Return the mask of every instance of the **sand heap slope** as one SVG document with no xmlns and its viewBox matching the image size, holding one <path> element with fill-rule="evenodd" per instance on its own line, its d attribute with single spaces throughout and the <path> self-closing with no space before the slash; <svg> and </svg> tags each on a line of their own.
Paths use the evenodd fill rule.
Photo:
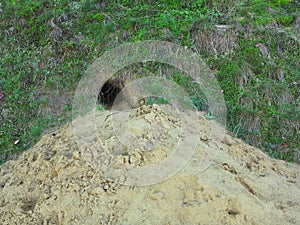
<svg viewBox="0 0 300 225">
<path fill-rule="evenodd" d="M 0 224 L 113 224 L 132 225 L 136 224 L 163 225 L 212 225 L 217 224 L 240 225 L 245 224 L 259 225 L 264 224 L 277 225 L 300 224 L 300 166 L 272 159 L 264 154 L 259 149 L 249 146 L 242 141 L 227 135 L 218 143 L 213 143 L 209 137 L 210 121 L 199 115 L 199 127 L 200 132 L 194 154 L 182 170 L 163 182 L 146 186 L 135 186 L 121 185 L 117 182 L 101 175 L 85 160 L 75 141 L 72 126 L 68 125 L 57 132 L 44 135 L 36 145 L 21 155 L 18 160 L 9 161 L 0 167 Z M 152 107 L 148 106 L 132 114 L 128 120 L 131 128 L 139 138 L 144 138 L 145 142 L 154 143 L 156 139 L 165 137 L 161 134 L 166 134 L 165 144 L 161 144 L 152 152 L 143 151 L 143 141 L 139 139 L 133 142 L 131 148 L 136 150 L 124 154 L 124 150 L 115 135 L 111 121 L 112 116 L 108 110 L 97 113 L 97 119 L 101 124 L 98 128 L 103 144 L 116 155 L 121 154 L 119 158 L 125 164 L 131 164 L 141 166 L 157 162 L 168 156 L 168 147 L 181 135 L 177 129 L 178 121 L 163 113 L 163 109 L 159 106 Z M 207 147 L 220 148 L 219 152 L 208 168 L 202 171 L 201 160 L 204 154 L 203 150 Z"/>
</svg>

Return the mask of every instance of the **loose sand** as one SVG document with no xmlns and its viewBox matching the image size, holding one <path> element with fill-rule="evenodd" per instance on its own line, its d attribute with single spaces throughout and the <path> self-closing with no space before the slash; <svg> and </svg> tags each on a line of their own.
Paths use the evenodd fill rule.
<svg viewBox="0 0 300 225">
<path fill-rule="evenodd" d="M 258 149 L 248 145 L 241 140 L 233 138 L 227 134 L 218 142 L 211 139 L 210 125 L 211 121 L 207 121 L 203 116 L 199 115 L 197 140 L 193 156 L 179 172 L 164 181 L 152 185 L 142 186 L 122 185 L 112 179 L 105 177 L 96 171 L 92 165 L 86 161 L 82 151 L 76 143 L 71 125 L 67 125 L 57 132 L 44 135 L 38 143 L 20 156 L 18 160 L 10 160 L 0 167 L 0 224 L 113 224 L 132 225 L 136 224 L 163 225 L 204 225 L 225 224 L 232 225 L 251 224 L 256 225 L 264 224 L 277 225 L 300 224 L 300 166 L 272 159 Z M 180 121 L 175 115 L 171 116 L 160 106 L 144 107 L 131 113 L 127 125 L 135 137 L 129 137 L 132 141 L 125 147 L 120 144 L 111 122 L 114 115 L 122 117 L 122 112 L 111 115 L 109 111 L 98 111 L 96 117 L 100 124 L 97 128 L 102 142 L 102 147 L 116 155 L 117 163 L 137 168 L 157 163 L 167 158 L 176 144 L 185 134 L 178 127 L 187 121 Z M 218 150 L 218 154 L 212 159 L 208 168 L 204 167 L 203 159 L 208 156 L 204 149 L 213 149 Z M 146 151 L 149 145 L 153 147 L 153 151 Z M 193 130 L 189 125 L 189 132 Z"/>
</svg>

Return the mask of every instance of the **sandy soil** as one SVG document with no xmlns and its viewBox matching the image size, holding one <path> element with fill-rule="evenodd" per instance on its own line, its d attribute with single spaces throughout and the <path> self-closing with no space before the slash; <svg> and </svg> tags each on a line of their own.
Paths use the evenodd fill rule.
<svg viewBox="0 0 300 225">
<path fill-rule="evenodd" d="M 194 154 L 179 172 L 162 182 L 145 186 L 123 185 L 99 172 L 97 166 L 91 162 L 83 148 L 78 148 L 71 124 L 56 132 L 44 135 L 38 143 L 20 156 L 18 160 L 9 161 L 0 167 L 0 224 L 113 224 L 132 225 L 136 224 L 165 225 L 227 224 L 232 225 L 250 224 L 254 225 L 263 224 L 300 224 L 300 166 L 272 159 L 259 150 L 227 134 L 221 140 L 213 139 L 210 124 L 202 115 L 198 115 L 199 122 L 183 120 L 167 112 L 165 108 L 159 106 L 149 107 L 144 106 L 130 114 L 126 129 L 119 123 L 118 131 L 129 130 L 129 135 L 119 139 L 116 135 L 117 120 L 112 124 L 113 117 L 123 119 L 123 112 L 112 114 L 108 111 L 100 111 L 96 114 L 98 138 L 102 141 L 100 148 L 112 153 L 116 157 L 115 164 L 127 168 L 142 168 L 148 165 L 154 165 L 167 158 L 173 153 L 174 143 L 185 137 L 189 138 L 195 128 L 192 124 L 197 124 L 197 137 Z M 214 149 L 219 154 L 209 159 L 210 167 L 204 167 L 205 159 L 209 154 L 205 149 Z M 184 123 L 188 123 L 188 129 L 179 129 Z M 125 148 L 120 141 L 132 140 L 127 142 Z M 147 146 L 151 146 L 153 150 L 147 152 Z"/>
</svg>

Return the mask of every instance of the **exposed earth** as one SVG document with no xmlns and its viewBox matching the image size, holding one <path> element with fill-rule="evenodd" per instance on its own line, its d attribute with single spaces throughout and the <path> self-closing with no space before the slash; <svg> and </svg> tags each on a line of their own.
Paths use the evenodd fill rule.
<svg viewBox="0 0 300 225">
<path fill-rule="evenodd" d="M 112 122 L 114 116 L 121 118 L 125 112 L 111 114 L 111 111 L 97 111 L 96 116 L 98 136 L 102 141 L 100 146 L 116 156 L 116 162 L 127 168 L 137 168 L 158 163 L 168 158 L 178 141 L 194 129 L 191 125 L 188 130 L 180 130 L 183 123 L 195 124 L 197 135 L 194 154 L 185 166 L 177 173 L 161 182 L 145 186 L 137 186 L 120 184 L 112 178 L 108 178 L 96 170 L 94 164 L 87 161 L 82 151 L 75 142 L 72 124 L 68 124 L 57 132 L 45 134 L 38 143 L 15 160 L 8 161 L 0 167 L 0 224 L 107 224 L 138 225 L 143 224 L 156 225 L 210 225 L 219 224 L 238 225 L 245 224 L 259 225 L 263 224 L 278 225 L 300 224 L 300 166 L 270 158 L 259 149 L 248 145 L 244 142 L 227 134 L 220 140 L 211 138 L 211 122 L 202 115 L 198 114 L 198 122 L 188 120 L 188 115 L 184 120 L 169 113 L 166 106 L 141 106 L 130 114 L 127 127 L 133 136 L 128 136 L 132 141 L 123 146 L 117 136 Z M 212 157 L 204 149 L 214 149 L 218 154 Z M 154 151 L 146 151 L 150 144 Z"/>
</svg>

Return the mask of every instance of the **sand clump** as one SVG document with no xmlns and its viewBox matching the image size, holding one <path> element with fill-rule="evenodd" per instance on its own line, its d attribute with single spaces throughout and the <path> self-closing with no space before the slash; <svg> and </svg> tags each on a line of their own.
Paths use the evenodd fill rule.
<svg viewBox="0 0 300 225">
<path fill-rule="evenodd" d="M 9 161 L 0 167 L 0 224 L 113 224 L 132 225 L 136 224 L 167 225 L 226 224 L 230 225 L 253 224 L 300 224 L 300 191 L 299 166 L 270 158 L 258 149 L 248 145 L 238 139 L 233 138 L 227 134 L 217 143 L 211 139 L 210 124 L 203 116 L 199 115 L 198 127 L 199 135 L 194 154 L 184 168 L 170 178 L 156 184 L 145 186 L 133 186 L 123 185 L 98 173 L 91 164 L 86 161 L 81 148 L 79 148 L 74 137 L 72 126 L 68 125 L 54 133 L 45 134 L 38 143 L 29 150 L 25 152 L 16 160 Z M 168 157 L 174 147 L 174 143 L 185 134 L 179 127 L 186 122 L 166 113 L 163 106 L 145 106 L 142 110 L 131 113 L 128 120 L 128 128 L 134 135 L 130 146 L 124 147 L 116 137 L 116 133 L 112 124 L 113 116 L 110 111 L 98 111 L 96 117 L 100 124 L 97 128 L 103 145 L 107 151 L 111 151 L 125 166 L 141 167 L 155 163 Z M 218 154 L 212 159 L 208 168 L 202 169 L 203 157 L 207 148 L 219 148 Z M 154 151 L 146 151 L 146 145 L 152 145 Z M 121 132 L 123 125 L 119 124 Z M 119 117 L 124 112 L 119 112 Z"/>
</svg>

